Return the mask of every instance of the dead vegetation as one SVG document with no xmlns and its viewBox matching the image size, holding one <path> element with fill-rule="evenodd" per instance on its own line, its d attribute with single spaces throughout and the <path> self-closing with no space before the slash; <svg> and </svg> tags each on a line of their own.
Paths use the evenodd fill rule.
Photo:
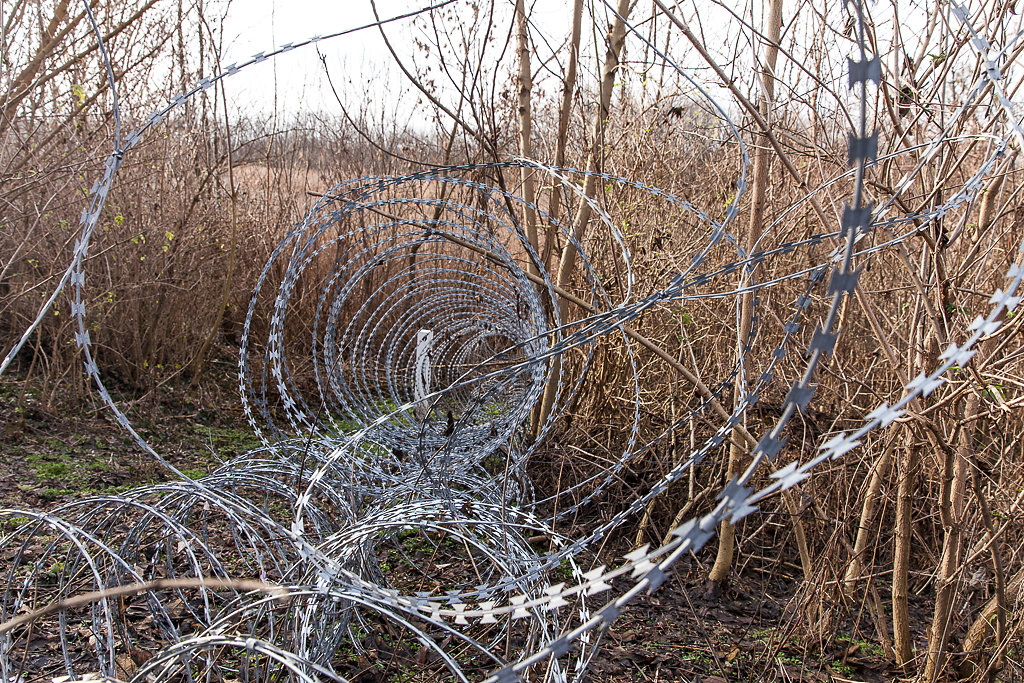
<svg viewBox="0 0 1024 683">
<path fill-rule="evenodd" d="M 744 251 L 765 254 L 753 277 L 769 286 L 738 298 L 739 267 L 692 287 L 676 300 L 662 302 L 597 344 L 578 392 L 527 465 L 545 516 L 576 506 L 627 447 L 631 423 L 642 445 L 596 500 L 553 525 L 568 537 L 580 536 L 629 506 L 715 433 L 740 397 L 736 359 L 743 356 L 748 382 L 768 366 L 815 268 L 829 262 L 853 183 L 845 147 L 856 105 L 846 88 L 845 55 L 855 44 L 846 8 L 789 7 L 777 0 L 726 19 L 744 47 L 698 54 L 667 12 L 623 2 L 593 18 L 598 56 L 578 52 L 579 31 L 548 48 L 526 21 L 529 3 L 516 3 L 518 48 L 488 71 L 475 61 L 488 45 L 488 31 L 512 31 L 515 17 L 495 12 L 456 41 L 459 14 L 421 17 L 416 25 L 462 74 L 468 101 L 452 109 L 446 92 L 413 68 L 407 76 L 446 109 L 430 132 L 374 128 L 372 108 L 338 93 L 347 109 L 335 118 L 301 117 L 278 130 L 244 119 L 225 125 L 224 106 L 213 88 L 180 107 L 127 156 L 114 184 L 86 265 L 90 332 L 102 369 L 135 420 L 193 383 L 189 419 L 234 402 L 223 368 L 235 360 L 252 288 L 275 248 L 318 196 L 352 177 L 413 173 L 435 165 L 499 162 L 521 154 L 658 187 L 695 207 L 689 212 L 635 187 L 592 176 L 574 178 L 621 232 L 632 259 L 634 300 L 666 289 L 708 239 L 710 221 L 729 222 Z M 676 672 L 743 680 L 827 671 L 837 679 L 1018 680 L 1023 674 L 1024 468 L 1020 315 L 1009 311 L 998 331 L 982 340 L 971 363 L 951 369 L 942 388 L 913 401 L 900 419 L 790 491 L 762 502 L 759 512 L 724 530 L 716 562 L 707 548 L 691 559 L 671 598 L 705 620 L 741 627 L 686 629 L 646 660 L 634 652 L 664 618 L 653 603 L 640 608 L 652 621 L 616 627 L 591 676 L 606 681 L 632 671 L 622 659 L 653 675 L 675 657 L 707 658 Z M 839 311 L 837 350 L 817 371 L 815 400 L 787 426 L 787 444 L 753 482 L 767 486 L 772 471 L 809 459 L 834 435 L 858 428 L 880 403 L 895 404 L 914 378 L 935 368 L 948 345 L 964 341 L 1015 263 L 1024 234 L 1020 166 L 1015 145 L 994 156 L 993 148 L 1013 132 L 980 77 L 986 66 L 948 5 L 934 2 L 907 19 L 896 9 L 872 9 L 867 43 L 882 58 L 878 92 L 868 103 L 880 150 L 863 183 L 870 202 L 888 206 L 862 244 L 859 285 Z M 112 103 L 86 16 L 66 1 L 22 2 L 5 15 L 0 164 L 0 338 L 9 350 L 36 316 L 70 261 L 85 198 L 112 144 Z M 14 362 L 2 409 L 5 458 L 23 459 L 9 473 L 66 493 L 28 499 L 46 508 L 75 497 L 52 466 L 78 452 L 46 447 L 47 419 L 93 405 L 64 297 L 58 299 Z M 198 6 L 153 2 L 137 7 L 114 3 L 97 17 L 111 54 L 128 129 L 141 122 L 148 106 L 190 86 L 217 63 L 220 36 Z M 803 353 L 829 306 L 825 282 L 811 291 L 805 320 L 741 428 L 593 551 L 604 559 L 665 538 L 681 522 L 709 512 L 726 482 L 747 464 L 752 447 L 785 409 L 787 393 L 808 363 Z M 524 196 L 575 233 L 605 291 L 621 303 L 628 288 L 624 262 L 586 201 L 530 167 L 480 166 L 472 179 Z M 571 242 L 546 227 L 543 216 L 512 206 L 555 286 L 595 306 Z M 745 192 L 739 193 L 744 160 L 718 113 L 655 53 L 663 47 L 698 64 L 707 82 L 721 85 L 710 62 L 739 74 L 727 106 L 751 152 Z M 1009 96 L 1016 94 L 1019 17 L 998 2 L 970 16 L 979 32 L 1005 51 L 999 64 Z M 388 658 L 413 671 L 421 650 L 379 638 L 352 651 L 349 674 L 394 678 Z M 338 251 L 321 251 L 295 296 L 300 310 L 311 311 Z M 723 241 L 708 250 L 703 273 L 743 261 L 735 246 Z M 536 94 L 537 63 L 551 64 L 558 97 Z M 777 58 L 766 54 L 780 29 L 769 22 L 769 3 L 786 18 Z M 580 321 L 594 311 L 561 297 L 560 318 Z M 151 478 L 121 475 L 143 457 L 136 452 L 102 488 Z M 572 351 L 559 361 L 568 377 L 577 377 L 587 358 Z M 253 326 L 265 331 L 274 293 L 264 293 Z M 305 323 L 293 315 L 285 334 L 302 350 Z M 976 81 L 985 99 L 958 109 Z M 900 33 L 900 20 L 925 26 L 918 37 Z M 486 78 L 507 96 L 480 98 Z M 539 403 L 531 423 L 543 424 L 551 396 Z M 713 631 L 731 646 L 693 643 Z M 297 365 L 296 383 L 312 382 L 309 366 Z M 440 185 L 426 191 L 435 200 L 448 191 Z M 861 669 L 832 666 L 863 658 Z M 689 31 L 700 19 L 678 15 Z M 577 57 L 590 75 L 575 75 Z"/>
</svg>

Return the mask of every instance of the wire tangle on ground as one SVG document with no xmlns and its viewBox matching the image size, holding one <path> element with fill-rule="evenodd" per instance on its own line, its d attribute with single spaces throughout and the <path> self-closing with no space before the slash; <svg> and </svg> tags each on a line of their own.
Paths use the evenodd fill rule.
<svg viewBox="0 0 1024 683">
<path fill-rule="evenodd" d="M 243 411 L 263 445 L 195 481 L 178 471 L 144 440 L 106 390 L 91 343 L 85 303 L 85 257 L 119 168 L 134 146 L 177 106 L 246 66 L 300 46 L 287 46 L 199 82 L 121 140 L 119 111 L 115 147 L 82 215 L 80 237 L 61 287 L 70 290 L 85 367 L 121 425 L 178 479 L 68 503 L 50 512 L 3 510 L 0 516 L 18 525 L 0 543 L 11 558 L 0 609 L 4 624 L 40 606 L 34 598 L 42 590 L 51 600 L 165 579 L 161 587 L 62 608 L 43 624 L 59 634 L 60 654 L 49 659 L 32 643 L 32 623 L 0 627 L 0 679 L 14 681 L 42 674 L 159 681 L 282 676 L 301 681 L 345 680 L 342 666 L 365 659 L 369 647 L 428 663 L 459 681 L 489 670 L 488 682 L 509 683 L 545 661 L 547 680 L 573 681 L 583 673 L 603 633 L 633 598 L 659 588 L 676 560 L 703 547 L 723 520 L 738 522 L 767 497 L 801 483 L 815 467 L 857 447 L 869 431 L 895 423 L 913 398 L 934 392 L 949 369 L 970 360 L 975 342 L 996 330 L 1014 307 L 1024 270 L 1015 263 L 966 339 L 951 343 L 932 372 L 911 380 L 899 402 L 879 405 L 858 430 L 833 436 L 808 457 L 771 472 L 789 421 L 811 404 L 816 370 L 835 349 L 839 311 L 858 283 L 857 259 L 905 240 L 977 194 L 1013 139 L 1021 146 L 1024 134 L 1000 85 L 999 56 L 1021 39 L 1015 36 L 997 52 L 975 31 L 975 45 L 988 67 L 962 100 L 957 116 L 965 116 L 990 92 L 1005 117 L 1005 135 L 990 135 L 990 152 L 977 170 L 943 206 L 918 214 L 900 213 L 896 199 L 949 139 L 945 133 L 921 150 L 894 196 L 873 206 L 865 189 L 865 170 L 879 159 L 868 111 L 880 68 L 865 39 L 865 6 L 852 1 L 858 47 L 849 62 L 849 84 L 855 104 L 849 172 L 808 194 L 793 210 L 833 183 L 852 183 L 838 228 L 746 254 L 730 233 L 745 186 L 746 152 L 736 192 L 720 222 L 671 193 L 625 178 L 523 160 L 447 167 L 408 175 L 359 178 L 326 191 L 274 251 L 257 280 L 244 325 L 237 372 Z M 706 387 L 698 403 L 653 439 L 641 426 L 641 340 L 629 325 L 660 306 L 695 299 L 756 297 L 787 281 L 802 288 L 757 376 L 749 383 L 743 363 L 769 319 L 756 313 L 731 370 Z M 585 568 L 583 556 L 737 433 L 778 372 L 781 361 L 794 350 L 807 358 L 774 425 L 751 444 L 751 465 L 725 486 L 712 510 L 675 528 L 667 545 L 630 552 L 619 565 Z M 554 490 L 538 485 L 531 465 L 579 395 L 603 343 L 619 343 L 632 373 L 633 413 L 620 453 L 604 463 L 588 463 L 577 478 Z M 600 200 L 581 192 L 586 177 L 645 196 L 704 229 L 688 262 L 661 282 L 639 284 L 622 229 Z M 557 526 L 600 497 L 620 474 L 674 432 L 724 402 L 739 378 L 741 388 L 731 413 L 653 486 L 607 520 L 579 536 Z M 566 215 L 585 201 L 606 229 L 611 249 L 596 255 L 567 225 L 496 180 L 526 168 L 561 189 Z M 527 207 L 580 257 L 573 291 L 557 286 L 519 218 Z M 836 247 L 829 258 L 759 281 L 759 269 L 821 245 Z M 126 613 L 142 608 L 151 614 L 145 644 L 162 646 L 140 659 L 143 642 Z M 799 333 L 821 299 L 827 302 L 806 348 Z M 714 104 L 741 150 L 746 149 L 724 107 Z M 600 276 L 599 261 L 619 268 L 614 286 Z M 231 588 L 238 578 L 259 579 L 265 589 Z M 224 580 L 217 587 L 173 582 L 192 578 Z M 769 484 L 755 489 L 755 473 L 770 470 Z M 563 298 L 583 314 L 562 318 Z M 548 386 L 554 395 L 549 411 L 538 407 Z M 963 8 L 953 6 L 961 23 L 971 26 Z M 886 238 L 863 240 L 873 230 Z"/>
</svg>

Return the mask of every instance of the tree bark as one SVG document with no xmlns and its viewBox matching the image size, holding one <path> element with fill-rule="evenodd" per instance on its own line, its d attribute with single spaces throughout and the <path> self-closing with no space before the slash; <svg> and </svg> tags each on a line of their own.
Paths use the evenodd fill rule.
<svg viewBox="0 0 1024 683">
<path fill-rule="evenodd" d="M 558 167 L 564 167 L 569 124 L 575 87 L 582 22 L 583 0 L 574 0 L 572 29 L 569 46 L 569 56 L 565 75 L 563 81 L 562 96 L 559 114 L 554 165 Z M 557 182 L 552 189 L 549 200 L 548 213 L 552 222 L 547 231 L 542 258 L 546 270 L 551 271 L 551 258 L 557 241 L 557 229 L 554 224 L 560 214 L 562 191 Z"/>
<path fill-rule="evenodd" d="M 598 171 L 603 153 L 604 132 L 608 119 L 615 78 L 618 68 L 621 51 L 625 41 L 625 20 L 629 13 L 631 0 L 619 0 L 617 4 L 617 15 L 606 38 L 607 46 L 599 95 L 599 103 L 595 116 L 592 141 L 588 156 L 587 169 L 592 172 Z M 539 409 L 535 430 L 539 431 L 550 413 L 557 389 L 561 358 L 557 355 L 552 362 L 548 381 Z M 577 247 L 570 241 L 565 244 L 562 252 L 556 281 L 557 287 L 564 288 L 568 286 L 574 270 L 577 256 Z M 588 202 L 582 201 L 573 222 L 571 231 L 577 242 L 584 238 L 591 214 L 591 208 Z M 594 197 L 598 180 L 593 174 L 586 176 L 583 188 L 584 197 Z M 568 301 L 563 298 L 558 304 L 563 325 L 569 312 Z"/>
<path fill-rule="evenodd" d="M 899 474 L 894 541 L 894 561 L 892 585 L 893 637 L 897 664 L 902 667 L 909 667 L 913 659 L 912 641 L 909 626 L 909 590 L 908 586 L 913 528 L 912 511 L 916 490 L 917 472 L 919 464 L 919 447 L 914 441 L 914 431 L 908 428 L 905 437 L 906 441 Z"/>
<path fill-rule="evenodd" d="M 762 134 L 755 137 L 754 166 L 751 211 L 743 246 L 747 253 L 751 252 L 762 229 L 768 179 L 768 167 L 771 160 L 767 141 Z M 782 0 L 770 0 L 768 25 L 765 34 L 767 41 L 762 72 L 762 92 L 760 100 L 761 115 L 767 119 L 774 96 L 774 72 L 777 59 L 782 20 Z M 723 520 L 721 525 L 716 560 L 709 573 L 708 580 L 720 585 L 726 581 L 733 562 L 735 539 L 735 529 L 733 524 Z M 742 354 L 745 341 L 749 336 L 752 323 L 753 305 L 752 293 L 741 294 L 740 324 L 737 353 Z M 737 438 L 730 443 L 727 479 L 731 480 L 739 471 L 742 460 L 749 452 Z M 742 371 L 736 381 L 736 401 L 740 400 L 739 392 L 745 381 Z"/>
<path fill-rule="evenodd" d="M 520 153 L 523 158 L 532 158 L 532 105 L 531 101 L 532 79 L 530 60 L 529 30 L 525 7 L 525 0 L 516 0 L 515 12 L 518 31 L 517 38 L 519 57 L 519 74 L 518 105 Z M 523 197 L 526 203 L 523 209 L 527 240 L 539 257 L 539 249 L 535 203 L 535 190 L 534 171 L 529 167 L 524 165 L 521 169 L 521 178 L 523 189 Z M 529 272 L 539 275 L 539 269 L 531 256 L 526 258 Z"/>
<path fill-rule="evenodd" d="M 961 678 L 965 680 L 979 680 L 979 673 L 982 649 L 987 639 L 997 633 L 992 623 L 1000 610 L 1000 595 L 991 598 L 985 605 L 969 628 L 963 642 L 963 652 L 967 654 L 967 658 L 960 667 L 959 673 Z M 1024 584 L 1024 569 L 1020 569 L 1007 581 L 1001 597 L 1006 604 L 1013 604 L 1019 600 Z"/>
<path fill-rule="evenodd" d="M 17 108 L 26 95 L 31 91 L 32 82 L 45 61 L 49 57 L 60 42 L 74 27 L 81 15 L 58 32 L 58 28 L 66 19 L 70 0 L 59 0 L 53 11 L 53 15 L 43 32 L 39 47 L 31 60 L 17 75 L 4 95 L 0 96 L 0 102 L 4 102 L 2 114 L 0 118 L 0 133 L 3 133 L 13 120 Z"/>
<path fill-rule="evenodd" d="M 864 559 L 873 536 L 871 526 L 875 508 L 880 495 L 882 484 L 888 480 L 892 468 L 893 456 L 896 441 L 892 440 L 884 448 L 882 453 L 872 466 L 869 475 L 868 487 L 865 493 L 852 555 L 850 562 L 844 576 L 844 591 L 848 596 L 852 596 L 863 572 Z"/>
<path fill-rule="evenodd" d="M 965 424 L 960 432 L 958 448 L 952 456 L 948 455 L 943 459 L 942 476 L 939 505 L 940 515 L 945 532 L 942 552 L 936 576 L 936 596 L 925 664 L 922 681 L 934 682 L 945 665 L 950 623 L 951 610 L 958 584 L 957 578 L 960 568 L 966 487 L 969 461 L 973 447 L 980 402 L 977 394 L 971 394 L 967 400 L 964 412 Z"/>
</svg>

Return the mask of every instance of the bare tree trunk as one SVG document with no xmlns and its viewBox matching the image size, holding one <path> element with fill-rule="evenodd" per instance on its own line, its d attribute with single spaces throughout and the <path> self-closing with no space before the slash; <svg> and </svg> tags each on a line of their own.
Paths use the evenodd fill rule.
<svg viewBox="0 0 1024 683">
<path fill-rule="evenodd" d="M 896 441 L 892 440 L 884 448 L 882 453 L 872 466 L 869 475 L 868 487 L 864 497 L 852 556 L 844 577 L 844 590 L 848 596 L 852 595 L 863 572 L 864 559 L 873 536 L 870 527 L 883 482 L 887 481 L 891 471 Z"/>
<path fill-rule="evenodd" d="M 976 391 L 968 397 L 964 405 L 963 423 L 955 456 L 949 453 L 943 460 L 943 476 L 939 502 L 940 514 L 945 533 L 942 553 L 936 576 L 936 596 L 924 670 L 921 681 L 934 683 L 945 667 L 952 609 L 957 589 L 957 578 L 961 562 L 966 485 L 970 462 L 974 453 L 974 441 L 978 426 L 980 407 L 980 396 Z M 992 180 L 983 195 L 979 210 L 978 237 L 985 233 L 993 223 L 1003 176 L 999 175 Z M 986 355 L 989 340 L 981 345 L 981 356 Z"/>
<path fill-rule="evenodd" d="M 518 110 L 520 128 L 519 133 L 521 157 L 532 158 L 532 112 L 531 101 L 532 79 L 530 60 L 529 29 L 525 8 L 525 0 L 516 0 L 515 10 L 518 33 L 519 72 Z M 524 207 L 524 219 L 527 237 L 529 244 L 539 256 L 539 249 L 535 203 L 535 185 L 533 169 L 524 165 L 521 169 L 521 176 L 523 188 L 523 197 L 526 203 Z M 528 271 L 536 275 L 541 272 L 532 258 L 528 258 Z"/>
<path fill-rule="evenodd" d="M 0 102 L 4 102 L 2 114 L 0 118 L 0 134 L 7 129 L 13 119 L 18 106 L 31 90 L 31 85 L 33 80 L 43 64 L 63 38 L 68 34 L 81 19 L 81 14 L 60 32 L 56 29 L 66 20 L 70 0 L 59 0 L 53 11 L 53 15 L 43 32 L 39 47 L 31 60 L 17 75 L 6 92 L 0 98 Z"/>
<path fill-rule="evenodd" d="M 618 69 L 621 51 L 625 41 L 625 19 L 629 13 L 631 0 L 618 0 L 617 15 L 606 38 L 607 46 L 599 95 L 599 105 L 595 114 L 591 147 L 589 151 L 587 167 L 588 171 L 597 171 L 601 163 L 605 126 L 608 118 L 616 73 Z M 535 427 L 538 431 L 552 409 L 558 383 L 557 378 L 560 372 L 560 356 L 553 359 L 548 382 L 541 403 Z M 577 254 L 576 246 L 568 241 L 562 251 L 556 283 L 559 288 L 567 288 L 574 270 Z M 591 206 L 583 200 L 573 222 L 572 233 L 577 242 L 584 238 L 591 215 Z M 596 192 L 597 178 L 589 174 L 584 181 L 583 194 L 591 198 Z M 558 305 L 563 324 L 568 313 L 568 301 L 562 297 Z"/>
<path fill-rule="evenodd" d="M 67 1 L 62 0 L 54 10 L 54 15 L 45 32 L 39 48 L 31 61 L 15 78 L 6 92 L 0 95 L 0 105 L 3 109 L 0 113 L 0 134 L 4 133 L 13 121 L 18 107 L 27 96 L 58 76 L 81 64 L 85 57 L 97 49 L 98 43 L 88 44 L 82 51 L 67 57 L 64 62 L 40 73 L 40 69 L 47 57 L 55 54 L 55 50 L 62 42 L 86 16 L 83 11 L 67 20 L 67 24 L 58 32 L 52 33 L 67 16 Z M 105 44 L 130 27 L 152 7 L 159 0 L 147 0 L 145 4 L 141 5 L 127 18 L 102 36 Z M 96 93 L 82 105 L 90 105 L 99 93 Z M 90 7 L 95 9 L 99 4 L 99 0 L 91 0 Z M 115 80 L 119 80 L 124 74 L 115 73 Z M 100 85 L 99 92 L 106 87 L 104 78 L 104 85 Z"/>
<path fill-rule="evenodd" d="M 991 598 L 985 605 L 969 628 L 963 642 L 963 652 L 968 655 L 967 659 L 961 664 L 959 674 L 962 679 L 975 681 L 980 680 L 981 657 L 986 640 L 993 635 L 998 635 L 993 625 L 1001 609 L 1000 601 L 1004 604 L 1013 604 L 1019 600 L 1024 586 L 1024 569 L 1020 569 L 1005 583 L 1004 590 Z"/>
<path fill-rule="evenodd" d="M 559 110 L 559 118 L 554 165 L 558 167 L 564 167 L 568 134 L 568 129 L 575 89 L 582 22 L 583 0 L 574 0 L 572 29 L 569 45 L 569 57 L 565 75 L 563 81 L 562 98 Z M 558 230 L 556 226 L 560 213 L 563 190 L 559 182 L 554 182 L 550 192 L 548 206 L 549 224 L 547 228 L 541 259 L 545 272 L 550 273 L 552 255 L 557 244 Z M 539 430 L 545 405 L 543 400 L 531 411 L 531 432 L 536 434 Z M 556 305 L 553 300 L 550 305 Z"/>
<path fill-rule="evenodd" d="M 913 650 L 910 630 L 908 581 L 913 533 L 913 504 L 918 495 L 916 487 L 920 458 L 920 448 L 916 441 L 916 435 L 912 425 L 908 424 L 905 429 L 903 454 L 899 461 L 897 495 L 895 516 L 893 573 L 892 582 L 892 611 L 893 639 L 897 665 L 908 669 L 913 659 Z M 924 363 L 924 354 L 921 350 L 926 334 L 922 299 L 918 297 L 912 319 L 909 348 L 918 350 L 912 352 L 909 367 L 911 377 Z M 930 259 L 926 252 L 922 257 L 921 269 L 922 275 Z"/>
<path fill-rule="evenodd" d="M 894 648 L 899 666 L 908 667 L 913 659 L 912 643 L 909 625 L 909 594 L 908 583 L 913 529 L 912 512 L 916 491 L 917 471 L 919 463 L 919 447 L 914 441 L 914 431 L 908 427 L 905 436 L 906 440 L 899 475 L 896 510 L 896 522 L 894 538 L 894 561 L 892 585 L 892 611 Z"/>
<path fill-rule="evenodd" d="M 748 253 L 753 250 L 757 237 L 761 233 L 766 197 L 770 156 L 767 140 L 761 134 L 755 137 L 756 145 L 755 151 L 751 211 L 743 246 Z M 762 92 L 760 104 L 762 116 L 768 117 L 774 97 L 774 72 L 777 59 L 782 20 L 782 0 L 770 0 L 768 25 L 765 34 L 767 41 L 762 73 Z M 715 562 L 708 575 L 709 582 L 720 585 L 725 582 L 732 566 L 735 540 L 735 529 L 733 524 L 723 520 L 720 530 L 718 549 Z M 753 298 L 750 293 L 741 295 L 740 328 L 738 332 L 739 353 L 743 353 L 742 347 L 749 336 L 752 322 Z M 727 479 L 732 479 L 741 467 L 741 460 L 748 452 L 739 439 L 735 438 L 730 443 Z M 746 382 L 742 374 L 737 377 L 736 390 L 738 402 L 740 387 Z"/>
<path fill-rule="evenodd" d="M 934 682 L 944 666 L 949 633 L 951 610 L 958 583 L 957 576 L 960 568 L 966 487 L 969 460 L 973 448 L 980 402 L 978 394 L 971 394 L 967 400 L 963 415 L 965 423 L 960 433 L 958 448 L 952 456 L 948 455 L 943 459 L 942 479 L 939 503 L 940 515 L 945 532 L 943 547 L 936 578 L 936 595 L 925 666 L 921 680 Z"/>
<path fill-rule="evenodd" d="M 560 105 L 554 165 L 564 167 L 569 124 L 575 87 L 582 22 L 583 0 L 575 0 L 573 8 L 573 21 L 569 47 L 569 56 L 565 75 L 563 81 L 562 97 Z M 557 237 L 557 230 L 554 225 L 560 213 L 562 192 L 560 186 L 556 183 L 550 194 L 548 210 L 552 222 L 547 231 L 542 258 L 546 270 L 550 270 L 552 257 Z"/>
</svg>

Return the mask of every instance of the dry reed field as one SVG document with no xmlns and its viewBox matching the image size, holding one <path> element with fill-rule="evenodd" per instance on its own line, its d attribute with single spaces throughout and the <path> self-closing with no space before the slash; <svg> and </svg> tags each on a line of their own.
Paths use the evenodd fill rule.
<svg viewBox="0 0 1024 683">
<path fill-rule="evenodd" d="M 604 681 L 1024 681 L 1024 345 L 1018 308 L 1024 263 L 1022 10 L 1013 2 L 684 3 L 574 0 L 558 10 L 524 0 L 372 3 L 369 27 L 309 19 L 310 41 L 229 63 L 231 2 L 3 0 L 0 26 L 0 681 Z M 291 59 L 314 74 L 324 104 L 307 109 L 292 103 L 264 112 L 241 74 Z M 372 44 L 381 52 L 368 77 L 331 50 Z"/>
</svg>

